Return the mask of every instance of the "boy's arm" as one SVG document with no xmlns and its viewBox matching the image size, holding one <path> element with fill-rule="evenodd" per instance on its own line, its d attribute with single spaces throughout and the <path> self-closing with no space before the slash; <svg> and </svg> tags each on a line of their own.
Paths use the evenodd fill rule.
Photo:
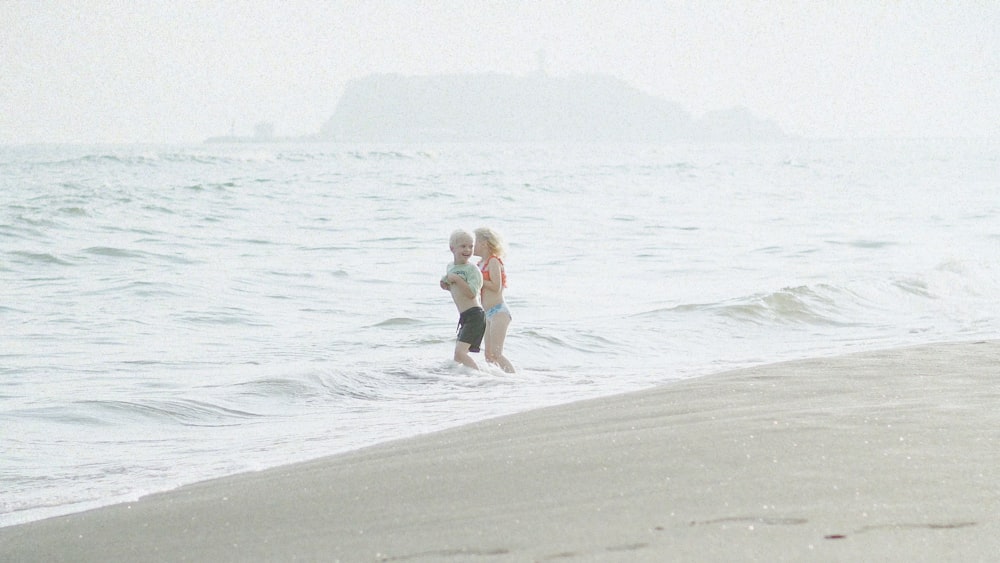
<svg viewBox="0 0 1000 563">
<path fill-rule="evenodd" d="M 476 294 L 462 276 L 452 273 L 447 275 L 447 280 L 450 284 L 458 287 L 468 298 L 472 298 L 476 297 Z"/>
<path fill-rule="evenodd" d="M 448 281 L 448 277 L 450 274 L 450 264 L 448 269 L 446 267 L 446 272 L 440 279 L 440 287 L 444 290 L 450 291 L 450 282 Z"/>
</svg>

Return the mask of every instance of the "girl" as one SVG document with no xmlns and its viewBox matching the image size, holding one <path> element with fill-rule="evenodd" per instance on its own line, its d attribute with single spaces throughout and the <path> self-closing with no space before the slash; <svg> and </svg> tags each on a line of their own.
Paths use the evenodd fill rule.
<svg viewBox="0 0 1000 563">
<path fill-rule="evenodd" d="M 502 260 L 505 253 L 505 245 L 500 235 L 487 227 L 475 229 L 474 255 L 481 257 L 479 266 L 483 279 L 483 284 L 481 292 L 481 303 L 486 312 L 485 353 L 486 360 L 501 367 L 505 372 L 514 373 L 516 369 L 503 354 L 503 345 L 511 318 L 510 311 L 503 299 L 503 291 L 507 285 L 506 274 Z"/>
</svg>

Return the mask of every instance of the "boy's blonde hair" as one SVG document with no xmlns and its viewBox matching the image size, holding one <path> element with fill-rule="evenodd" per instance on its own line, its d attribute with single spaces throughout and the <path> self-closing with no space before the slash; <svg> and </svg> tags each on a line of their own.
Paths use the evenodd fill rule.
<svg viewBox="0 0 1000 563">
<path fill-rule="evenodd" d="M 501 257 L 506 256 L 506 245 L 501 235 L 492 229 L 486 227 L 476 228 L 474 232 L 477 238 L 484 240 L 491 254 Z"/>
<path fill-rule="evenodd" d="M 463 229 L 457 229 L 451 233 L 449 240 L 449 247 L 455 247 L 460 238 L 467 238 L 471 240 L 474 240 L 472 235 Z"/>
</svg>

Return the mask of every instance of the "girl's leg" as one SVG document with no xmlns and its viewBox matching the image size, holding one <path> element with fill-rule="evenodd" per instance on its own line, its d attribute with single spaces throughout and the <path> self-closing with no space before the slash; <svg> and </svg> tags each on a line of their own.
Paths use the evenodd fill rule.
<svg viewBox="0 0 1000 563">
<path fill-rule="evenodd" d="M 485 354 L 488 362 L 496 364 L 507 373 L 515 373 L 515 368 L 511 363 L 503 354 L 503 347 L 508 327 L 511 321 L 510 315 L 506 313 L 501 312 L 494 315 L 487 323 L 487 327 L 484 339 L 485 341 Z"/>
</svg>

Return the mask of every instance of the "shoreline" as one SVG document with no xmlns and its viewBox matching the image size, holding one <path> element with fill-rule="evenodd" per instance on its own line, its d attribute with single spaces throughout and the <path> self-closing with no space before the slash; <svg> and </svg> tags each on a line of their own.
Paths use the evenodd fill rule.
<svg viewBox="0 0 1000 563">
<path fill-rule="evenodd" d="M 994 380 L 1000 369 L 1000 340 L 923 345 L 771 364 L 687 379 L 651 389 L 538 409 L 372 446 L 311 461 L 197 483 L 127 503 L 0 528 L 0 559 L 24 561 L 290 560 L 294 558 L 357 561 L 469 559 L 502 560 L 818 560 L 986 561 L 1000 551 L 1000 393 Z"/>
</svg>

